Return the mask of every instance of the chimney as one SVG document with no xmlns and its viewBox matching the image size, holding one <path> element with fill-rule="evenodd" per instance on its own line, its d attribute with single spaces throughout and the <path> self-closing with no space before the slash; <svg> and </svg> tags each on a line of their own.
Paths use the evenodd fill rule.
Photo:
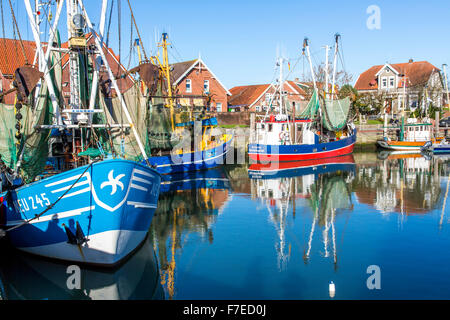
<svg viewBox="0 0 450 320">
<path fill-rule="evenodd" d="M 409 63 L 412 63 L 413 61 L 413 59 L 411 57 L 409 60 Z"/>
</svg>

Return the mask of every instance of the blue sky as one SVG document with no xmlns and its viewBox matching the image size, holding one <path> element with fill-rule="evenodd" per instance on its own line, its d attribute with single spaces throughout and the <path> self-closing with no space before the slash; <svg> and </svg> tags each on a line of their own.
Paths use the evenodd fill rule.
<svg viewBox="0 0 450 320">
<path fill-rule="evenodd" d="M 131 3 L 147 53 L 155 49 L 155 33 L 159 40 L 161 32 L 168 32 L 172 45 L 169 58 L 173 63 L 200 56 L 228 88 L 238 85 L 268 83 L 274 79 L 276 58 L 279 53 L 291 60 L 292 71 L 288 78 L 300 77 L 307 72 L 307 63 L 304 71 L 301 56 L 301 45 L 305 35 L 309 38 L 314 64 L 321 63 L 325 58 L 324 45 L 333 45 L 333 35 L 338 31 L 342 36 L 342 46 L 346 71 L 352 74 L 354 82 L 360 72 L 376 64 L 407 62 L 410 57 L 416 61 L 427 60 L 440 69 L 443 63 L 450 63 L 450 2 L 437 0 L 381 1 L 377 0 L 365 1 L 291 1 L 287 0 L 269 1 L 235 1 L 196 0 L 186 1 L 159 1 L 135 0 Z M 122 60 L 128 65 L 130 33 L 130 17 L 127 2 L 122 0 L 121 41 Z M 381 13 L 381 30 L 369 30 L 365 24 L 370 15 L 365 12 L 370 5 L 378 5 Z M 23 37 L 31 39 L 31 32 L 26 23 L 25 11 L 21 0 L 13 0 Z M 118 54 L 118 35 L 117 12 L 114 10 L 110 44 Z M 86 0 L 92 20 L 98 22 L 101 0 Z M 5 15 L 10 16 L 7 2 L 3 1 Z M 6 33 L 11 36 L 11 26 L 6 19 Z M 135 63 L 137 55 L 133 52 L 131 64 Z M 113 8 L 117 9 L 117 0 Z"/>
</svg>

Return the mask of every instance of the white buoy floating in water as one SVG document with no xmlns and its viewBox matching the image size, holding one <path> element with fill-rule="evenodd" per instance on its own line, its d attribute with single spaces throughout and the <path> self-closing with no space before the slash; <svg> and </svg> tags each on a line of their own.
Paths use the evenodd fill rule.
<svg viewBox="0 0 450 320">
<path fill-rule="evenodd" d="M 331 298 L 334 298 L 335 294 L 335 285 L 332 280 L 329 285 L 329 294 Z"/>
</svg>

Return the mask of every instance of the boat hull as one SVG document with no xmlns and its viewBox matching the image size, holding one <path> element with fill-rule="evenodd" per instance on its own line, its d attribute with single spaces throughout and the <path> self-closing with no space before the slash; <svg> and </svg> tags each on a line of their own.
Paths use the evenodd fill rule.
<svg viewBox="0 0 450 320">
<path fill-rule="evenodd" d="M 428 141 L 395 141 L 383 139 L 377 141 L 378 146 L 385 149 L 392 150 L 400 150 L 407 151 L 407 150 L 420 152 L 423 147 L 427 144 Z M 443 138 L 444 137 L 440 137 L 435 139 L 431 140 L 431 142 L 433 145 L 441 142 Z"/>
<path fill-rule="evenodd" d="M 436 154 L 449 154 L 450 152 L 450 145 L 448 144 L 444 144 L 446 145 L 434 145 L 432 148 L 433 153 Z"/>
<path fill-rule="evenodd" d="M 299 160 L 305 160 L 335 157 L 353 153 L 354 145 L 356 141 L 356 129 L 354 134 L 349 137 L 335 141 L 324 143 L 293 145 L 276 145 L 254 144 L 249 144 L 248 150 L 249 158 L 255 161 L 268 162 L 296 161 Z"/>
<path fill-rule="evenodd" d="M 65 172 L 21 187 L 0 195 L 3 205 L 3 213 L 6 217 L 6 227 L 12 245 L 22 251 L 54 259 L 97 265 L 110 266 L 118 264 L 135 250 L 145 238 L 155 211 L 160 190 L 161 177 L 155 170 L 132 161 L 115 159 L 106 160 Z M 78 236 L 75 242 L 73 236 L 77 236 L 77 228 L 84 236 Z M 28 222 L 28 218 L 40 216 Z"/>
<path fill-rule="evenodd" d="M 225 142 L 214 148 L 201 151 L 177 154 L 166 156 L 154 156 L 148 159 L 150 164 L 155 167 L 160 174 L 167 174 L 208 169 L 224 164 L 224 159 L 231 147 L 233 140 L 233 136 Z"/>
<path fill-rule="evenodd" d="M 385 149 L 394 150 L 407 150 L 420 152 L 421 148 L 425 145 L 426 141 L 411 141 L 413 142 L 407 141 L 390 141 L 380 140 L 376 142 L 379 146 Z"/>
</svg>

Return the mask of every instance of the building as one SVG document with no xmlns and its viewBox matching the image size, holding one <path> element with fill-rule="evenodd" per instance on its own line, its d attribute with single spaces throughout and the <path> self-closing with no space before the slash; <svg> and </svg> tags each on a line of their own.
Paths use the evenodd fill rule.
<svg viewBox="0 0 450 320">
<path fill-rule="evenodd" d="M 205 100 L 201 97 L 206 95 L 211 97 L 209 104 L 210 111 L 219 112 L 227 112 L 227 105 L 228 97 L 231 96 L 231 92 L 224 86 L 216 76 L 208 67 L 201 58 L 198 59 L 172 64 L 172 77 L 173 83 L 176 87 L 176 95 L 181 97 L 178 101 L 179 105 L 188 107 L 201 106 L 205 105 Z"/>
<path fill-rule="evenodd" d="M 19 40 L 0 38 L 0 93 L 10 89 L 13 80 L 13 76 L 16 69 L 28 63 L 37 67 L 36 43 L 33 41 L 22 40 L 23 48 Z M 103 50 L 109 65 L 116 76 L 119 89 L 123 92 L 130 88 L 134 84 L 134 80 L 129 74 L 125 77 L 119 77 L 126 73 L 126 69 L 119 61 L 119 57 L 115 55 L 112 49 L 108 48 L 104 45 Z M 63 53 L 61 58 L 62 66 L 62 87 L 64 103 L 68 106 L 70 97 L 69 72 L 69 61 L 68 56 Z M 14 92 L 4 96 L 2 102 L 9 104 L 14 104 L 15 93 Z M 86 35 L 87 47 L 94 44 L 94 36 L 90 33 Z M 107 80 L 108 78 L 104 64 L 100 69 L 100 79 Z M 68 48 L 67 42 L 60 45 L 63 50 Z M 114 96 L 114 90 L 111 91 L 110 84 L 107 84 L 110 93 Z M 44 53 L 47 47 L 47 43 L 42 43 Z"/>
<path fill-rule="evenodd" d="M 232 112 L 237 112 L 247 110 L 251 112 L 266 112 L 271 102 L 274 108 L 278 108 L 278 99 L 272 100 L 276 88 L 274 84 L 262 84 L 260 85 L 236 86 L 229 90 L 232 94 L 228 102 L 228 109 Z M 288 102 L 291 107 L 295 107 L 297 111 L 301 111 L 306 106 L 307 100 L 307 91 L 309 87 L 307 84 L 296 81 L 285 81 L 284 84 L 283 90 L 287 95 Z"/>
<path fill-rule="evenodd" d="M 431 102 L 436 107 L 441 108 L 443 104 L 443 100 L 444 86 L 440 70 L 427 61 L 421 61 L 415 62 L 411 59 L 406 63 L 377 65 L 370 68 L 359 75 L 354 87 L 360 94 L 376 97 L 380 100 L 383 106 L 382 112 L 394 114 L 403 111 L 403 105 L 405 105 L 407 110 L 414 110 L 418 107 L 424 107 Z M 405 98 L 405 104 L 402 103 Z"/>
<path fill-rule="evenodd" d="M 17 68 L 26 64 L 26 63 L 33 64 L 36 50 L 36 46 L 34 41 L 23 41 L 23 50 L 19 41 L 12 39 L 0 38 L 0 93 L 5 92 L 12 88 L 13 75 Z M 13 104 L 14 102 L 15 92 L 4 96 L 0 101 L 7 104 Z"/>
</svg>

